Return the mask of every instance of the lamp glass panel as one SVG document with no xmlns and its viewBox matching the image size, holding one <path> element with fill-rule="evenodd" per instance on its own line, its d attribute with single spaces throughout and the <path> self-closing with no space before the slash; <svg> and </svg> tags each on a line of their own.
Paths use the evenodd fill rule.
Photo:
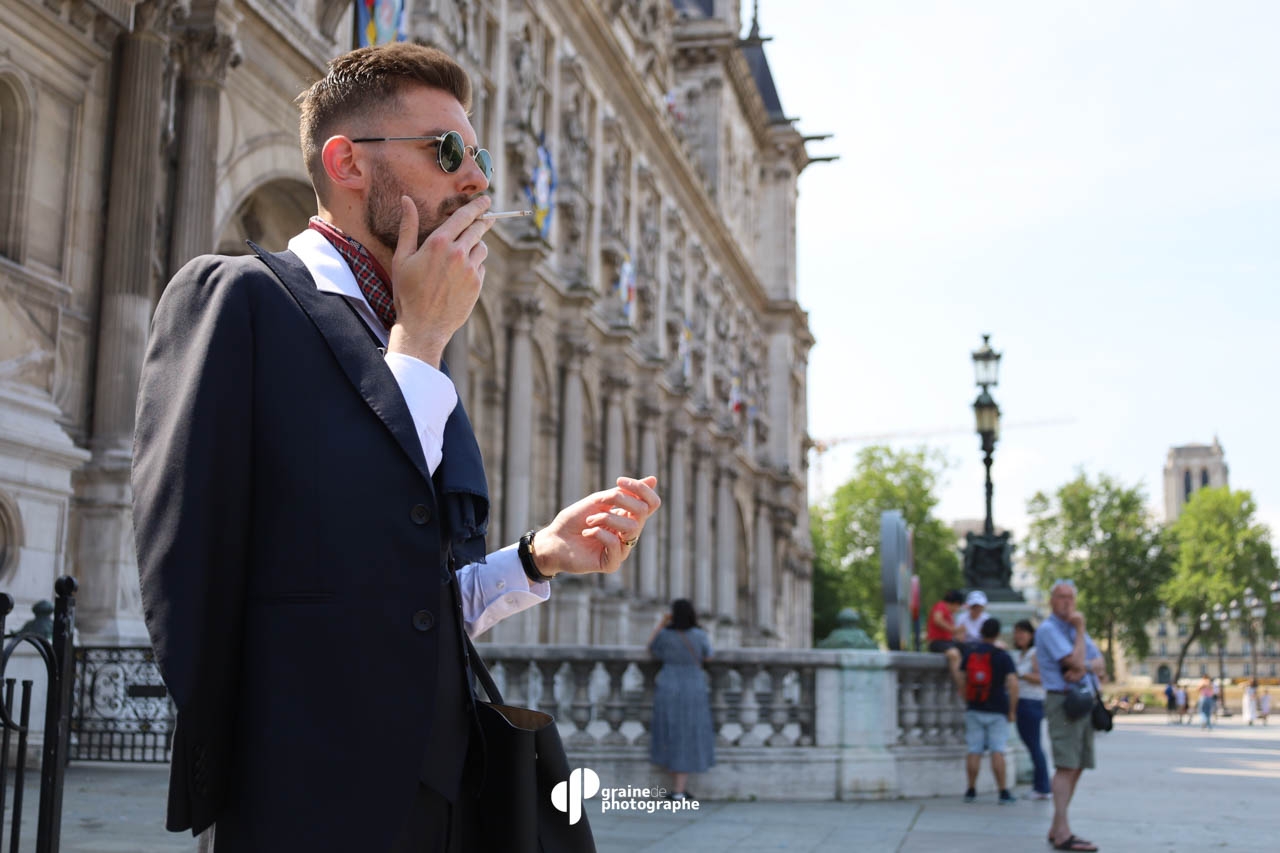
<svg viewBox="0 0 1280 853">
<path fill-rule="evenodd" d="M 975 406 L 975 411 L 977 431 L 981 434 L 998 432 L 999 410 L 995 405 L 980 404 Z"/>
</svg>

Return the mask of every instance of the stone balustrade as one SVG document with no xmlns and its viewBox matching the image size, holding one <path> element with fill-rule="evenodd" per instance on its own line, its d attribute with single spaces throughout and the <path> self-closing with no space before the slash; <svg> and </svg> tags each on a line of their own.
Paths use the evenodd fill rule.
<svg viewBox="0 0 1280 853">
<path fill-rule="evenodd" d="M 698 795 L 710 799 L 810 800 L 927 796 L 954 792 L 962 786 L 963 709 L 939 654 L 743 648 L 720 650 L 705 664 L 717 745 L 717 765 L 691 783 Z M 479 645 L 507 703 L 537 708 L 556 717 L 573 765 L 594 768 L 607 786 L 669 786 L 668 775 L 648 762 L 648 749 L 654 685 L 660 664 L 637 646 Z"/>
</svg>

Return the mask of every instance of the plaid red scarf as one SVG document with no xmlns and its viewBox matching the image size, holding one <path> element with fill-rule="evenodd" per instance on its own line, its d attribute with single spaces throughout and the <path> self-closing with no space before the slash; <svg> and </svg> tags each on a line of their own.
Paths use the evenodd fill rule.
<svg viewBox="0 0 1280 853">
<path fill-rule="evenodd" d="M 361 291 L 374 312 L 389 333 L 395 322 L 396 316 L 390 278 L 382 266 L 363 245 L 349 237 L 335 226 L 317 217 L 312 217 L 307 226 L 324 236 L 347 262 Z"/>
</svg>

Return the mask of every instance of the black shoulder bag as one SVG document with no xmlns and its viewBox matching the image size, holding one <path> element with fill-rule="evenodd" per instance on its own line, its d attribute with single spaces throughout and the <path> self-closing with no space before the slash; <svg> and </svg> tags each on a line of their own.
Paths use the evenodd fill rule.
<svg viewBox="0 0 1280 853">
<path fill-rule="evenodd" d="M 1095 693 L 1094 701 L 1091 711 L 1091 725 L 1095 731 L 1110 732 L 1113 728 L 1113 716 L 1111 711 L 1107 709 L 1102 698 L 1100 684 L 1094 675 Z"/>
<path fill-rule="evenodd" d="M 552 806 L 552 789 L 559 783 L 568 783 L 571 769 L 554 718 L 543 712 L 503 704 L 502 696 L 469 637 L 466 641 L 473 670 L 489 701 L 475 700 L 479 726 L 484 744 L 484 771 L 478 795 L 479 814 L 501 817 L 484 821 L 478 829 L 478 849 L 520 853 L 597 853 L 585 812 L 575 824 L 569 824 L 569 815 Z"/>
</svg>

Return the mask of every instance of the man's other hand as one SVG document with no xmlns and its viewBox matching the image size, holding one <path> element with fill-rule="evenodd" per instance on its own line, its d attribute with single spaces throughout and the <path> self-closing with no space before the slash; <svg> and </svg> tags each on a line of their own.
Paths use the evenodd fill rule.
<svg viewBox="0 0 1280 853">
<path fill-rule="evenodd" d="M 611 573 L 617 570 L 633 549 L 648 519 L 662 504 L 656 491 L 657 477 L 649 476 L 642 479 L 618 477 L 616 487 L 592 494 L 563 509 L 550 524 L 535 534 L 533 549 L 539 571 L 550 577 L 562 571 L 572 574 Z M 656 547 L 656 541 L 648 547 Z"/>
</svg>

